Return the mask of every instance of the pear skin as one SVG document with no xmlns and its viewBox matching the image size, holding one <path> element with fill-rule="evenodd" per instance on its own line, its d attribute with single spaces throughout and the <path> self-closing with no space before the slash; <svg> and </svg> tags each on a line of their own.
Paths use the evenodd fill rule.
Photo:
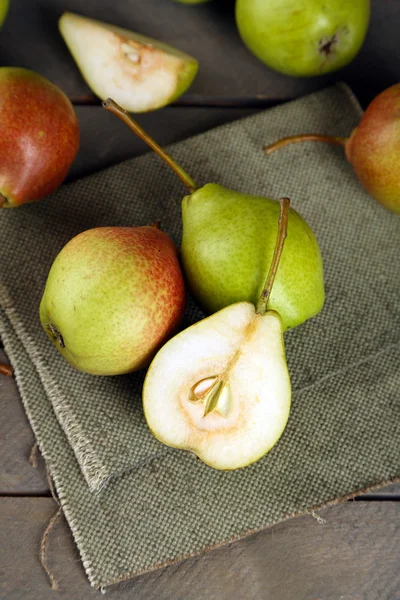
<svg viewBox="0 0 400 600">
<path fill-rule="evenodd" d="M 66 176 L 79 148 L 79 125 L 73 106 L 65 94 L 56 86 L 44 77 L 27 69 L 11 67 L 1 67 L 0 73 L 0 208 L 16 207 L 45 197 L 59 187 Z"/>
<path fill-rule="evenodd" d="M 400 82 L 381 92 L 368 106 L 358 126 L 352 133 L 345 147 L 346 155 L 354 170 L 360 182 L 371 195 L 384 206 L 393 212 L 400 213 Z"/>
<path fill-rule="evenodd" d="M 65 359 L 77 369 L 95 375 L 114 375 L 126 373 L 146 367 L 162 344 L 174 333 L 183 314 L 185 303 L 185 289 L 175 246 L 168 236 L 154 227 L 105 227 L 86 231 L 73 238 L 61 251 L 52 265 L 40 306 L 40 320 L 46 333 Z"/>
<path fill-rule="evenodd" d="M 181 251 L 185 275 L 192 294 L 207 312 L 213 313 L 228 305 L 242 301 L 257 302 L 265 282 L 274 249 L 279 211 L 279 203 L 270 199 L 237 192 L 215 184 L 208 184 L 182 200 L 183 235 Z M 311 229 L 297 212 L 290 208 L 289 233 L 282 256 L 278 273 L 270 299 L 269 308 L 279 313 L 285 330 L 295 327 L 318 313 L 324 304 L 324 284 L 322 259 L 318 243 Z"/>
</svg>

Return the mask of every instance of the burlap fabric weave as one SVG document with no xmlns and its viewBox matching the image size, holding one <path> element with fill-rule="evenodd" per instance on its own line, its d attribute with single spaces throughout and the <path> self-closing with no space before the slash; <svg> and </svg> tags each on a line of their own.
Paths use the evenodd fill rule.
<svg viewBox="0 0 400 600">
<path fill-rule="evenodd" d="M 290 196 L 293 205 L 309 222 L 319 240 L 324 260 L 327 299 L 323 310 L 317 317 L 285 335 L 287 355 L 294 390 L 293 405 L 287 429 L 276 447 L 259 463 L 234 473 L 213 471 L 190 454 L 167 448 L 154 439 L 145 425 L 141 405 L 142 373 L 120 377 L 102 378 L 78 373 L 60 357 L 40 328 L 38 308 L 46 277 L 54 258 L 68 240 L 87 228 L 109 225 L 145 225 L 161 218 L 163 228 L 179 245 L 181 232 L 180 200 L 185 192 L 177 178 L 151 153 L 63 187 L 49 199 L 20 209 L 1 212 L 0 333 L 15 370 L 25 408 L 54 481 L 66 516 L 78 546 L 89 579 L 93 586 L 104 586 L 245 535 L 303 511 L 400 476 L 400 218 L 383 209 L 362 190 L 340 148 L 314 143 L 295 145 L 265 158 L 261 147 L 277 138 L 301 132 L 320 132 L 346 136 L 359 121 L 361 110 L 349 91 L 340 85 L 236 122 L 174 145 L 170 150 L 200 185 L 212 181 L 243 191 L 275 197 Z M 191 301 L 186 314 L 186 325 L 203 316 Z"/>
</svg>

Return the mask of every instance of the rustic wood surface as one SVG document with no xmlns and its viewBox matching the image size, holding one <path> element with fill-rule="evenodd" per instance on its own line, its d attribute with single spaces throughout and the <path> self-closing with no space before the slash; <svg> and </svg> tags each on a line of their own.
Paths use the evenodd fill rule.
<svg viewBox="0 0 400 600">
<path fill-rule="evenodd" d="M 398 503 L 389 501 L 344 503 L 318 512 L 315 516 L 308 515 L 290 520 L 244 540 L 201 556 L 108 588 L 106 597 L 115 600 L 230 600 L 234 598 L 246 600 L 272 599 L 277 600 L 400 600 L 400 513 Z M 89 587 L 69 530 L 63 519 L 57 524 L 50 535 L 48 545 L 48 564 L 60 587 L 58 595 L 51 590 L 39 561 L 38 551 L 41 535 L 56 507 L 51 498 L 7 498 L 1 500 L 1 547 L 7 549 L 2 555 L 2 569 L 5 576 L 0 585 L 1 598 L 9 600 L 29 600 L 63 598 L 78 600 L 99 597 L 98 593 Z"/>
<path fill-rule="evenodd" d="M 72 180 L 89 174 L 126 159 L 134 157 L 149 151 L 146 145 L 133 134 L 121 121 L 101 107 L 85 106 L 77 106 L 76 110 L 80 124 L 81 136 L 81 145 L 77 158 L 72 167 L 68 180 Z M 169 144 L 197 134 L 228 122 L 254 114 L 258 109 L 199 107 L 187 107 L 181 108 L 167 107 L 150 114 L 142 114 L 137 117 L 143 127 L 163 145 Z"/>
<path fill-rule="evenodd" d="M 83 81 L 57 30 L 57 20 L 63 11 L 69 10 L 135 30 L 163 40 L 191 53 L 200 60 L 201 68 L 193 86 L 175 105 L 138 118 L 144 127 L 164 145 L 254 113 L 275 103 L 305 94 L 336 80 L 344 80 L 353 88 L 364 107 L 379 91 L 400 80 L 400 58 L 398 47 L 400 16 L 400 0 L 373 0 L 371 25 L 363 48 L 356 60 L 341 72 L 323 78 L 295 79 L 274 73 L 254 58 L 240 42 L 233 16 L 234 0 L 217 0 L 194 8 L 166 0 L 85 0 L 11 0 L 10 12 L 0 35 L 0 66 L 13 65 L 34 69 L 60 85 L 75 102 L 81 129 L 81 149 L 68 177 L 69 181 L 148 151 L 119 121 L 102 109 Z M 394 484 L 317 513 L 327 522 L 320 524 L 312 515 L 290 520 L 240 542 L 200 557 L 113 587 L 107 594 L 114 599 L 186 600 L 242 598 L 247 600 L 269 598 L 280 600 L 400 600 L 400 484 Z M 51 498 L 44 465 L 40 457 L 36 469 L 29 464 L 29 457 L 34 441 L 14 380 L 0 375 L 0 421 L 1 443 L 0 478 L 1 526 L 0 599 L 21 600 L 55 598 L 38 559 L 41 536 L 56 507 Z M 61 585 L 60 597 L 75 599 L 95 597 L 97 593 L 90 588 L 65 521 L 61 521 L 49 537 L 49 564 Z M 0 349 L 0 362 L 8 360 Z"/>
</svg>

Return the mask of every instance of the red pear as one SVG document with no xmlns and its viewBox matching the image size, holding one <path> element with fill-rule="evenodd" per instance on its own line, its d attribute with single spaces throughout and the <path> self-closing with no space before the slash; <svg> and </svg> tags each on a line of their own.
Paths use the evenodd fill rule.
<svg viewBox="0 0 400 600">
<path fill-rule="evenodd" d="M 284 138 L 264 148 L 267 155 L 288 144 L 306 141 L 318 141 L 342 145 L 345 149 L 346 157 L 352 165 L 359 180 L 368 192 L 379 202 L 388 209 L 396 213 L 400 213 L 400 82 L 381 92 L 370 104 L 363 115 L 359 124 L 348 139 L 344 138 L 317 134 L 303 134 Z"/>
<path fill-rule="evenodd" d="M 345 146 L 346 155 L 361 183 L 372 196 L 391 211 L 400 213 L 400 82 L 390 87 L 378 95 L 369 105 L 362 118 L 359 125 L 352 133 Z"/>
<path fill-rule="evenodd" d="M 57 86 L 38 74 L 26 69 L 3 66 L 0 70 L 0 207 L 13 207 L 43 198 L 59 187 L 67 174 L 79 148 L 79 126 L 75 112 L 68 98 Z"/>
</svg>

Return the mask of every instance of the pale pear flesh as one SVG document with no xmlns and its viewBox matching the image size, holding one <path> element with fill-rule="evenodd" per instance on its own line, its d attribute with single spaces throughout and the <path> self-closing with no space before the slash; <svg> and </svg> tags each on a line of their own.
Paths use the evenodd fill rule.
<svg viewBox="0 0 400 600">
<path fill-rule="evenodd" d="M 103 100 L 111 97 L 127 111 L 142 112 L 153 110 L 168 104 L 183 94 L 193 81 L 198 69 L 198 63 L 196 59 L 166 44 L 127 30 L 70 13 L 64 13 L 59 22 L 60 31 L 84 78 L 93 92 Z"/>
<path fill-rule="evenodd" d="M 277 312 L 269 311 L 264 315 L 256 314 L 254 304 L 241 302 L 230 306 L 199 322 L 175 336 L 159 351 L 148 370 L 143 391 L 143 406 L 148 425 L 155 436 L 166 445 L 193 451 L 202 460 L 213 468 L 227 470 L 241 468 L 258 460 L 273 447 L 282 434 L 288 419 L 291 400 L 291 385 L 285 357 L 282 322 Z"/>
</svg>

